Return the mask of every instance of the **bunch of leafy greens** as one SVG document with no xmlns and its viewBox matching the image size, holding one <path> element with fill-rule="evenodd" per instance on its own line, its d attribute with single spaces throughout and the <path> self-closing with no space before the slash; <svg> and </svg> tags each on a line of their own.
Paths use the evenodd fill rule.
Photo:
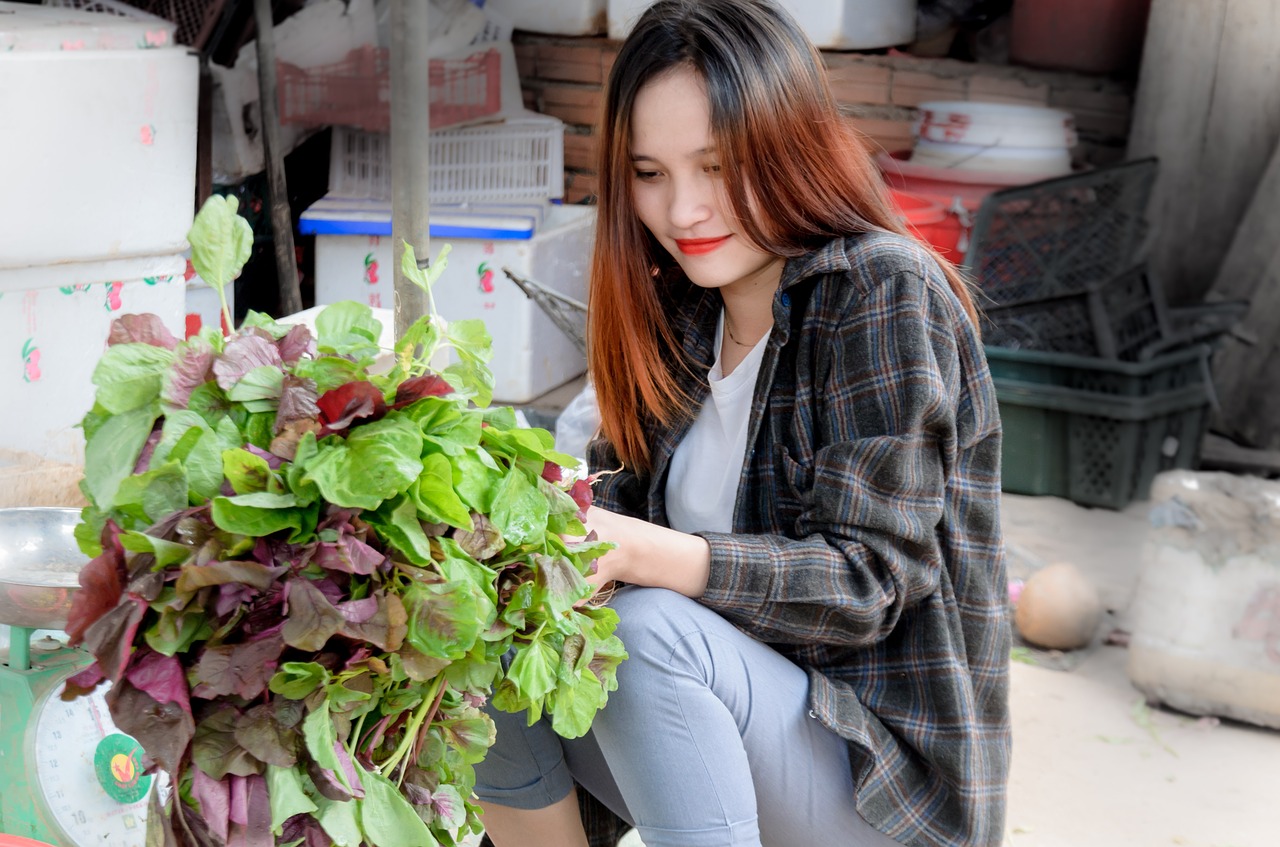
<svg viewBox="0 0 1280 847">
<path fill-rule="evenodd" d="M 560 476 L 573 457 L 555 453 L 548 432 L 518 427 L 511 409 L 489 409 L 488 337 L 480 321 L 444 322 L 431 311 L 399 340 L 391 369 L 375 374 L 381 328 L 366 306 L 348 302 L 330 306 L 315 319 L 316 333 L 253 313 L 231 338 L 209 329 L 179 344 L 153 315 L 122 317 L 94 374 L 97 402 L 82 424 L 87 438 L 84 490 L 90 501 L 76 535 L 91 561 L 84 569 L 67 630 L 96 660 L 68 683 L 67 698 L 109 679 L 111 716 L 172 779 L 166 808 L 153 796 L 149 843 L 176 845 L 322 845 L 397 847 L 449 844 L 481 827 L 471 798 L 474 771 L 494 739 L 494 724 L 479 706 L 550 716 L 554 729 L 569 738 L 582 735 L 616 683 L 616 666 L 625 656 L 612 609 L 582 604 L 593 592 L 584 577 L 610 545 L 580 538 L 590 488 Z M 190 232 L 194 266 L 220 293 L 248 257 L 250 234 L 231 199 L 212 198 Z M 403 271 L 429 293 L 448 248 L 425 274 L 406 244 Z M 459 361 L 437 374 L 428 363 L 446 345 Z"/>
</svg>

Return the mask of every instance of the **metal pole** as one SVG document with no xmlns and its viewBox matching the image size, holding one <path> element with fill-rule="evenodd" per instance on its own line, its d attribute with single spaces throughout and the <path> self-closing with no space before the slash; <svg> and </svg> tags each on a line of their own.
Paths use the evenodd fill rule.
<svg viewBox="0 0 1280 847">
<path fill-rule="evenodd" d="M 261 119 L 262 119 L 266 169 L 269 185 L 269 199 L 278 278 L 279 303 L 278 308 L 283 316 L 303 311 L 296 264 L 292 225 L 279 131 L 279 117 L 271 0 L 254 0 L 254 11 L 257 34 L 257 53 L 259 73 Z"/>
<path fill-rule="evenodd" d="M 424 0 L 391 0 L 391 42 L 390 67 L 391 89 L 392 225 L 396 339 L 400 338 L 412 323 L 427 311 L 427 299 L 424 292 L 404 277 L 400 266 L 404 241 L 412 245 L 421 266 L 429 259 L 429 116 L 428 1 Z"/>
</svg>

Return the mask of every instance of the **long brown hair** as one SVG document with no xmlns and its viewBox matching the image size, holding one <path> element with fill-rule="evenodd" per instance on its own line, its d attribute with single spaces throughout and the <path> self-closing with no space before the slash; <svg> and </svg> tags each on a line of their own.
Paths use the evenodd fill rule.
<svg viewBox="0 0 1280 847">
<path fill-rule="evenodd" d="M 782 257 L 802 256 L 838 236 L 877 230 L 908 234 L 858 133 L 841 114 L 831 93 L 821 55 L 790 17 L 767 0 L 659 0 L 641 16 L 616 58 L 606 85 L 598 151 L 599 204 L 590 282 L 589 361 L 601 412 L 603 434 L 631 470 L 647 471 L 651 461 L 642 423 L 646 419 L 667 425 L 685 399 L 676 381 L 680 345 L 671 330 L 656 279 L 676 270 L 675 261 L 642 225 L 633 209 L 630 118 L 637 94 L 648 82 L 678 67 L 692 68 L 705 83 L 710 105 L 711 127 L 730 210 L 748 238 L 764 250 Z M 966 283 L 958 271 L 934 252 L 950 286 L 973 321 L 978 318 Z"/>
</svg>

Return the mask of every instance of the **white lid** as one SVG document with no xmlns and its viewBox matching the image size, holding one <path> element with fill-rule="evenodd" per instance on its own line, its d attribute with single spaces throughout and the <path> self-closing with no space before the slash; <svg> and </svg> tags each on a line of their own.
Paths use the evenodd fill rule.
<svg viewBox="0 0 1280 847">
<path fill-rule="evenodd" d="M 174 37 L 176 25 L 158 17 L 110 0 L 60 0 L 67 5 L 77 4 L 104 11 L 88 11 L 60 6 L 39 6 L 0 0 L 0 55 L 9 52 L 57 52 L 155 49 L 175 47 Z"/>
</svg>

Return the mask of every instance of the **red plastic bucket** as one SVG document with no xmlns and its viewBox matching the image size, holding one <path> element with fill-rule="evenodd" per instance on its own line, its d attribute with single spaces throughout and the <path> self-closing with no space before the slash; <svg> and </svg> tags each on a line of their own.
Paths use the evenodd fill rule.
<svg viewBox="0 0 1280 847">
<path fill-rule="evenodd" d="M 19 836 L 4 834 L 0 834 L 0 847 L 52 847 L 46 843 Z"/>
<path fill-rule="evenodd" d="M 953 262 L 958 262 L 963 259 L 962 253 L 957 249 L 965 228 L 961 218 L 930 197 L 891 188 L 891 195 L 900 216 L 919 237 L 939 251 L 944 257 Z"/>
</svg>

